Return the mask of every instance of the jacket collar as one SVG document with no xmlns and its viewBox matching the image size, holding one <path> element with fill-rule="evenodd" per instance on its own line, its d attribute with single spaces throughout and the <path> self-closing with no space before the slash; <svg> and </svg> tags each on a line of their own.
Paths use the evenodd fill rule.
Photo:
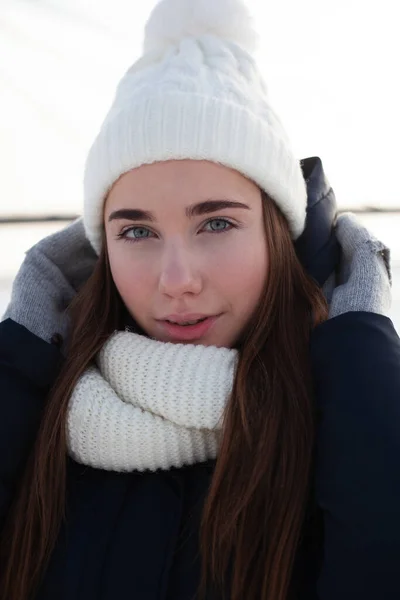
<svg viewBox="0 0 400 600">
<path fill-rule="evenodd" d="M 322 286 L 337 266 L 340 256 L 340 248 L 336 238 L 334 227 L 337 216 L 337 206 L 335 194 L 329 183 L 324 171 L 321 159 L 316 157 L 301 159 L 301 166 L 307 189 L 307 200 L 306 223 L 304 231 L 294 244 L 298 258 L 309 274 L 318 284 Z"/>
</svg>

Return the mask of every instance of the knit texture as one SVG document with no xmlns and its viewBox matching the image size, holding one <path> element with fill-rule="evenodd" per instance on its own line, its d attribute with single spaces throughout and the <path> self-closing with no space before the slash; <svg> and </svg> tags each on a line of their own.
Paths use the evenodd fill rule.
<svg viewBox="0 0 400 600">
<path fill-rule="evenodd" d="M 99 353 L 96 366 L 89 367 L 79 380 L 70 399 L 67 422 L 67 438 L 69 453 L 74 460 L 92 467 L 116 471 L 137 471 L 164 469 L 197 463 L 216 457 L 225 407 L 232 389 L 237 359 L 237 350 L 200 345 L 163 343 L 126 331 L 113 334 Z"/>
<path fill-rule="evenodd" d="M 388 316 L 392 303 L 390 250 L 384 243 L 374 237 L 372 233 L 362 225 L 353 213 L 345 213 L 339 216 L 336 226 L 336 233 L 341 249 L 341 255 L 340 268 L 337 276 L 331 276 L 324 286 L 324 292 L 329 304 L 329 317 L 333 318 L 347 312 L 356 311 L 370 312 Z"/>
<path fill-rule="evenodd" d="M 240 0 L 163 0 L 153 11 L 146 26 L 143 55 L 128 71 L 119 83 L 113 103 L 91 148 L 86 162 L 84 182 L 84 218 L 86 234 L 97 253 L 101 250 L 104 201 L 114 182 L 123 174 L 141 165 L 161 161 L 187 159 L 212 161 L 236 170 L 252 180 L 278 204 L 287 219 L 294 239 L 302 233 L 305 223 L 307 197 L 306 186 L 299 161 L 295 156 L 288 137 L 278 116 L 271 105 L 265 82 L 260 73 L 253 53 L 257 36 L 245 4 Z"/>
<path fill-rule="evenodd" d="M 63 354 L 66 350 L 70 327 L 70 323 L 67 308 L 76 294 L 87 280 L 92 272 L 97 259 L 96 255 L 85 236 L 83 223 L 80 219 L 63 229 L 41 240 L 28 251 L 13 284 L 10 302 L 2 319 L 11 318 L 48 343 L 56 333 L 62 336 L 64 343 L 62 347 Z"/>
</svg>

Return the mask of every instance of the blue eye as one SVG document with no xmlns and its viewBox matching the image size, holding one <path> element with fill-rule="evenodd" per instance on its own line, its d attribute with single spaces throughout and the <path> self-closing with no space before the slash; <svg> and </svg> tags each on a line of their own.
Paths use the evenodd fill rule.
<svg viewBox="0 0 400 600">
<path fill-rule="evenodd" d="M 122 239 L 129 242 L 137 242 L 141 240 L 149 239 L 154 237 L 154 233 L 146 227 L 142 226 L 134 226 L 125 229 L 117 235 L 117 239 Z M 214 218 L 207 221 L 203 227 L 203 231 L 214 233 L 222 233 L 238 226 L 223 218 Z"/>
<path fill-rule="evenodd" d="M 225 219 L 219 218 L 214 218 L 216 219 L 212 219 L 205 224 L 205 227 L 210 226 L 210 230 L 209 228 L 208 231 L 217 232 L 221 232 L 226 231 L 235 226 L 229 221 Z"/>
<path fill-rule="evenodd" d="M 152 232 L 147 228 L 140 226 L 135 227 L 131 227 L 121 232 L 117 237 L 124 239 L 128 241 L 137 241 L 142 239 L 146 239 L 151 237 Z"/>
</svg>

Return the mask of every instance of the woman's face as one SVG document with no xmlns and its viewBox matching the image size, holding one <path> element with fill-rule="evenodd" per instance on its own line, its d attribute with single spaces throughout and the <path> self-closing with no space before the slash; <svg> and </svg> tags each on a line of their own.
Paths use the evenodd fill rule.
<svg viewBox="0 0 400 600">
<path fill-rule="evenodd" d="M 129 312 L 141 328 L 151 337 L 161 341 L 232 347 L 240 337 L 255 309 L 267 278 L 268 260 L 263 222 L 261 193 L 257 186 L 238 172 L 208 161 L 176 160 L 144 165 L 125 174 L 115 183 L 105 203 L 104 216 L 108 253 L 112 275 L 117 288 Z"/>
</svg>

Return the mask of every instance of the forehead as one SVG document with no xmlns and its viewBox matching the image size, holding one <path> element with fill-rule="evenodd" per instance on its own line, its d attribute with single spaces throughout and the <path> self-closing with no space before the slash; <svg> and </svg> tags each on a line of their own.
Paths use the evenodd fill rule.
<svg viewBox="0 0 400 600">
<path fill-rule="evenodd" d="M 223 199 L 234 199 L 248 203 L 260 203 L 260 191 L 256 184 L 245 177 L 239 172 L 221 165 L 207 161 L 176 160 L 143 165 L 126 173 L 119 178 L 112 188 L 107 198 L 105 209 L 106 213 L 119 208 L 146 208 L 153 211 L 159 209 L 180 210 L 195 202 L 200 202 L 210 198 Z"/>
</svg>

